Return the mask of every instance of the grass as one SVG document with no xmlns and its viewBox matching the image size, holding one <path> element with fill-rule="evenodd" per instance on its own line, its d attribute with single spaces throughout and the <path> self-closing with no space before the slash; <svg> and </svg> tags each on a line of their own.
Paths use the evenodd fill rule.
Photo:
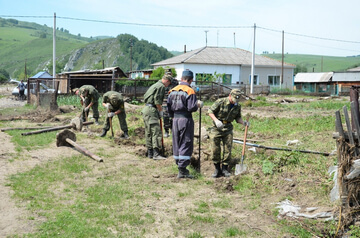
<svg viewBox="0 0 360 238">
<path fill-rule="evenodd" d="M 191 174 L 195 174 L 199 179 L 176 181 L 168 175 L 176 175 L 177 169 L 174 164 L 158 164 L 135 155 L 125 147 L 115 145 L 115 149 L 99 148 L 95 153 L 106 158 L 105 164 L 93 164 L 82 155 L 68 157 L 64 156 L 47 163 L 43 163 L 25 172 L 15 174 L 10 177 L 7 184 L 14 192 L 14 196 L 21 204 L 25 204 L 30 211 L 29 220 L 37 220 L 39 213 L 44 219 L 36 231 L 25 235 L 27 237 L 99 237 L 142 237 L 151 235 L 160 237 L 164 234 L 188 237 L 255 237 L 264 235 L 264 233 L 245 225 L 246 221 L 239 218 L 235 224 L 233 217 L 227 216 L 230 212 L 239 211 L 256 216 L 267 216 L 264 211 L 269 209 L 272 221 L 278 212 L 272 204 L 289 197 L 295 203 L 304 197 L 315 200 L 317 206 L 328 205 L 328 196 L 332 184 L 327 172 L 328 166 L 333 164 L 336 159 L 323 156 L 295 152 L 275 151 L 271 153 L 263 150 L 256 153 L 247 152 L 246 163 L 249 169 L 249 173 L 227 180 L 235 191 L 229 192 L 217 186 L 226 181 L 211 179 L 208 175 L 198 174 L 190 167 Z M 265 139 L 269 145 L 284 145 L 287 140 L 296 138 L 303 142 L 300 148 L 315 150 L 328 151 L 335 146 L 330 135 L 334 129 L 334 117 L 326 115 L 311 114 L 303 117 L 273 119 L 253 116 L 251 120 L 251 133 Z M 311 237 L 315 234 L 321 236 L 321 228 L 329 234 L 334 234 L 335 226 L 319 222 L 314 224 L 309 221 L 293 222 L 283 219 L 271 224 L 272 228 L 261 228 L 276 231 L 279 236 Z M 46 133 L 27 137 L 20 136 L 18 131 L 11 131 L 12 140 L 18 151 L 43 148 L 54 142 L 55 134 Z M 315 111 L 319 108 L 327 112 L 335 110 L 328 102 L 316 103 L 304 103 L 308 111 Z M 141 120 L 128 120 L 130 134 L 133 134 L 136 128 L 144 126 L 138 109 L 135 114 L 128 114 L 128 119 L 133 116 Z M 78 97 L 59 97 L 59 105 L 77 105 Z M 294 184 L 296 193 L 287 193 L 284 189 L 290 185 L 284 178 L 291 178 Z M 233 157 L 239 157 L 242 147 L 234 144 Z M 203 116 L 202 124 L 208 128 L 212 123 L 208 116 Z M 299 111 L 300 107 L 288 105 L 280 105 L 290 111 Z M 276 106 L 271 101 L 267 102 L 266 98 L 258 97 L 258 101 L 269 103 L 269 106 Z M 243 133 L 243 127 L 236 124 L 234 131 Z M 131 158 L 118 158 L 121 153 L 127 153 Z M 79 134 L 79 140 L 87 139 L 86 134 Z M 152 176 L 152 174 L 160 174 L 160 180 Z M 102 139 L 98 139 L 103 143 L 113 143 Z M 19 153 L 16 158 L 26 159 Z M 311 184 L 308 180 L 313 180 L 317 183 Z M 353 234 L 358 231 L 353 227 Z M 194 119 L 199 118 L 196 112 Z M 157 224 L 164 224 L 163 228 Z"/>
</svg>

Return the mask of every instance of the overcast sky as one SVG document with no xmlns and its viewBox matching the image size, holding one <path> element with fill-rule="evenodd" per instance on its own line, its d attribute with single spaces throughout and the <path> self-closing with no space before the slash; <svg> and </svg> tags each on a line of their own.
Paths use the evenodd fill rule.
<svg viewBox="0 0 360 238">
<path fill-rule="evenodd" d="M 23 21 L 35 22 L 53 27 L 53 18 L 40 18 L 44 16 L 51 17 L 56 13 L 57 17 L 56 26 L 68 30 L 74 35 L 80 34 L 87 37 L 100 35 L 115 36 L 125 33 L 132 34 L 140 40 L 143 39 L 164 47 L 171 51 L 183 51 L 185 44 L 188 51 L 205 46 L 207 41 L 207 46 L 230 47 L 237 47 L 245 50 L 252 51 L 254 36 L 254 24 L 256 24 L 255 51 L 258 55 L 265 51 L 281 53 L 282 49 L 282 31 L 284 31 L 285 53 L 296 54 L 306 54 L 336 56 L 349 56 L 360 55 L 360 0 L 227 0 L 80 0 L 0 0 L 0 17 L 8 16 Z"/>
</svg>

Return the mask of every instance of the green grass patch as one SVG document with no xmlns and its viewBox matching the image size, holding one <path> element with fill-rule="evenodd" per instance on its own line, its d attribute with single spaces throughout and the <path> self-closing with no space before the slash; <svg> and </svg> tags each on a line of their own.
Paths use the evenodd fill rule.
<svg viewBox="0 0 360 238">
<path fill-rule="evenodd" d="M 241 230 L 235 227 L 230 227 L 225 230 L 224 235 L 226 237 L 242 237 L 247 235 L 247 232 Z"/>
<path fill-rule="evenodd" d="M 35 134 L 26 136 L 22 136 L 21 133 L 27 132 L 31 130 L 10 130 L 5 132 L 12 136 L 11 141 L 15 144 L 15 148 L 17 152 L 21 152 L 24 149 L 28 151 L 46 147 L 50 144 L 55 142 L 56 138 L 56 131 L 43 133 L 41 134 Z"/>
</svg>

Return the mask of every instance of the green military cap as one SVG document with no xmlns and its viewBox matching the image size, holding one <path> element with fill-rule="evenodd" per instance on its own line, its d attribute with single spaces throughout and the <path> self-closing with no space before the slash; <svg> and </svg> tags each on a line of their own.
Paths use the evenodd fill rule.
<svg viewBox="0 0 360 238">
<path fill-rule="evenodd" d="M 168 74 L 164 74 L 163 79 L 167 80 L 172 81 L 173 77 L 172 76 Z"/>
<path fill-rule="evenodd" d="M 232 91 L 231 89 L 230 95 L 232 100 L 237 103 L 238 102 L 240 101 L 241 97 L 241 95 L 244 93 L 239 89 L 233 89 Z"/>
</svg>

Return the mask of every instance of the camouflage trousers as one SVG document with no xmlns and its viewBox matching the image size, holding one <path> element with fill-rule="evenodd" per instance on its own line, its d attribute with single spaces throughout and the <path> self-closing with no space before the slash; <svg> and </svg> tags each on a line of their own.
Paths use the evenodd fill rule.
<svg viewBox="0 0 360 238">
<path fill-rule="evenodd" d="M 86 97 L 85 99 L 82 111 L 82 118 L 84 122 L 86 117 L 87 119 L 89 116 L 90 109 L 88 112 L 85 112 L 85 107 L 87 107 L 90 103 L 90 99 L 89 101 Z M 99 102 L 94 102 L 94 103 L 91 108 L 93 112 L 93 118 L 95 119 L 99 118 L 98 103 Z"/>
<path fill-rule="evenodd" d="M 162 132 L 160 126 L 160 122 L 157 110 L 155 108 L 146 106 L 145 107 L 142 111 L 143 119 L 144 121 L 145 131 L 146 147 L 149 149 L 153 149 L 158 148 L 156 149 L 161 149 L 161 144 Z"/>
<path fill-rule="evenodd" d="M 217 129 L 212 129 L 210 133 L 209 134 L 211 142 L 212 152 L 212 161 L 215 163 L 221 163 L 225 165 L 229 164 L 229 163 L 231 159 L 231 155 L 233 139 L 233 134 L 232 129 L 230 132 L 224 133 L 217 131 Z M 223 151 L 222 152 L 223 156 L 221 156 L 221 147 L 223 147 Z"/>
</svg>

